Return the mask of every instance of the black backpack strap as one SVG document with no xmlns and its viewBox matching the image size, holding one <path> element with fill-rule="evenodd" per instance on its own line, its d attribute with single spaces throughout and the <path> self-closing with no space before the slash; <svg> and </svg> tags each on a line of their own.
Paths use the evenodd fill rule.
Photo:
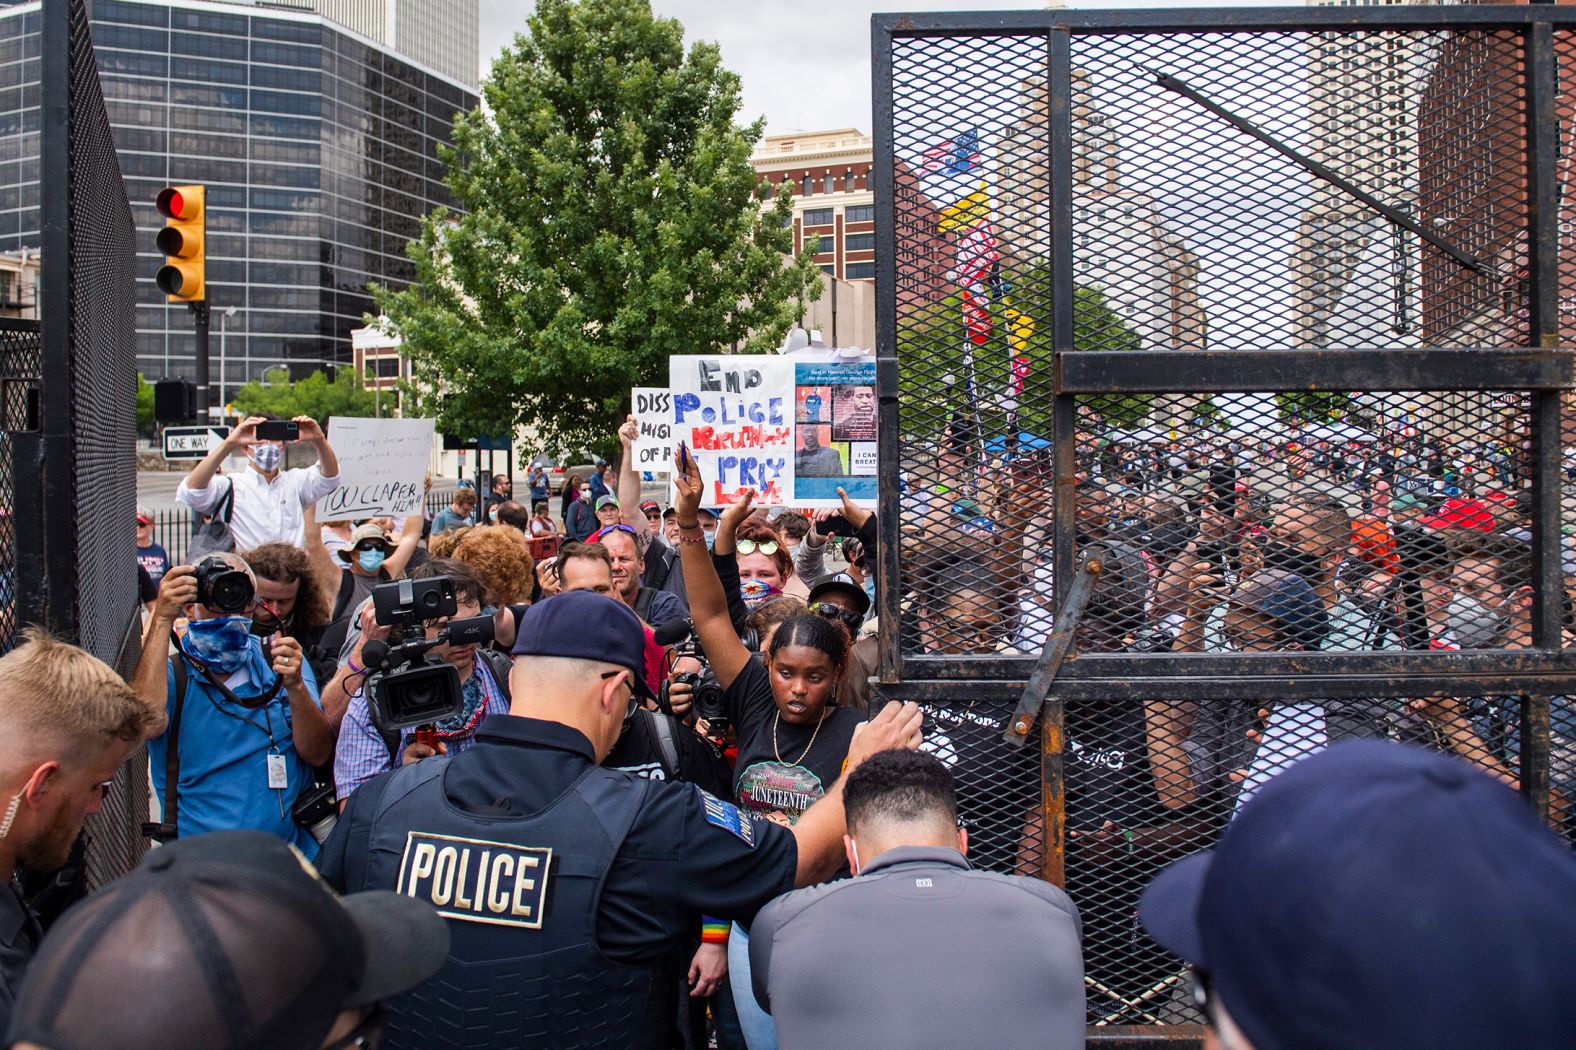
<svg viewBox="0 0 1576 1050">
<path fill-rule="evenodd" d="M 233 517 L 235 490 L 235 483 L 233 479 L 228 479 L 230 483 L 228 490 L 219 507 L 219 515 L 226 524 L 230 523 Z"/>
<path fill-rule="evenodd" d="M 512 668 L 512 661 L 509 656 L 496 650 L 484 647 L 478 650 L 487 663 L 489 669 L 503 696 L 506 701 L 512 700 L 510 692 L 510 675 Z"/>
<path fill-rule="evenodd" d="M 644 622 L 649 623 L 651 611 L 657 591 L 653 588 L 647 587 L 642 587 L 638 590 L 636 600 L 633 609 L 638 618 Z"/>
<path fill-rule="evenodd" d="M 352 572 L 341 570 L 341 579 L 332 613 L 329 619 L 331 623 L 339 620 L 349 612 L 348 606 L 353 596 L 355 587 Z"/>
<path fill-rule="evenodd" d="M 179 748 L 179 737 L 184 705 L 188 684 L 188 674 L 184 658 L 178 653 L 179 640 L 174 658 L 175 698 L 173 714 L 167 731 L 166 784 L 164 795 L 163 818 L 161 822 L 145 822 L 142 827 L 143 836 L 162 842 L 174 841 L 178 835 L 178 780 L 180 767 Z"/>
<path fill-rule="evenodd" d="M 657 712 L 642 708 L 641 713 L 656 740 L 663 762 L 667 780 L 671 782 L 675 780 L 680 768 L 680 764 L 672 719 Z"/>
</svg>

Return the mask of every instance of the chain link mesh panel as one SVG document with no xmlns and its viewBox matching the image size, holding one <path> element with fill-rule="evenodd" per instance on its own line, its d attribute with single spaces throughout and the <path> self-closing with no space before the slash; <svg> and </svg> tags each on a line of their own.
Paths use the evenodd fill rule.
<svg viewBox="0 0 1576 1050">
<path fill-rule="evenodd" d="M 133 520 L 135 509 L 135 230 L 104 103 L 84 2 L 71 0 L 44 11 L 42 93 L 45 100 L 41 176 L 45 234 L 43 248 L 45 456 L 42 465 L 43 492 L 29 512 L 42 515 L 47 527 L 45 588 L 48 621 L 86 649 L 129 676 L 138 650 L 138 600 Z M 89 883 L 100 884 L 133 866 L 146 846 L 139 829 L 147 811 L 147 770 L 140 753 L 120 771 L 100 812 L 87 821 Z"/>
<path fill-rule="evenodd" d="M 901 468 L 901 491 L 881 535 L 897 548 L 895 584 L 882 590 L 888 695 L 922 700 L 929 748 L 953 768 L 974 859 L 983 867 L 1062 880 L 1082 912 L 1090 1024 L 1143 1026 L 1198 1022 L 1181 964 L 1150 943 L 1135 921 L 1136 896 L 1161 865 L 1212 843 L 1245 799 L 1285 765 L 1343 738 L 1379 737 L 1453 752 L 1527 791 L 1565 835 L 1576 778 L 1576 714 L 1565 696 L 1545 697 L 1576 623 L 1560 580 L 1576 584 L 1576 550 L 1552 529 L 1576 530 L 1566 488 L 1576 484 L 1576 458 L 1553 477 L 1563 439 L 1548 400 L 1570 396 L 1569 354 L 1538 358 L 1521 347 L 1555 347 L 1576 301 L 1570 194 L 1558 197 L 1558 231 L 1529 204 L 1571 160 L 1546 134 L 1573 118 L 1568 76 L 1541 81 L 1525 23 L 1442 11 L 1352 8 L 1255 16 L 1255 29 L 1204 24 L 1221 12 L 1149 12 L 1139 21 L 1089 12 L 876 20 L 877 150 L 889 173 L 877 213 L 891 223 L 879 349 L 886 360 L 882 454 Z M 1024 749 L 1002 740 L 1081 565 L 1099 564 L 1068 663 Z M 1568 12 L 1556 14 L 1555 59 L 1568 67 L 1576 49 Z M 1414 672 L 1441 686 L 1410 689 Z"/>
<path fill-rule="evenodd" d="M 16 516 L 20 509 L 17 497 L 19 474 L 15 458 L 14 435 L 37 432 L 39 411 L 38 388 L 41 359 L 40 335 L 37 322 L 0 319 L 0 653 L 8 652 L 13 645 L 18 627 L 16 592 L 18 580 Z"/>
</svg>

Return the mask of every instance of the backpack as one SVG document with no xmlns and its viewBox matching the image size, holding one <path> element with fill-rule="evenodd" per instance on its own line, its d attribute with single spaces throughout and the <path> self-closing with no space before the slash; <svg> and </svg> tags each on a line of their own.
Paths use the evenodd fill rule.
<svg viewBox="0 0 1576 1050">
<path fill-rule="evenodd" d="M 235 541 L 231 528 L 234 506 L 235 486 L 232 480 L 211 521 L 198 527 L 189 543 L 186 556 L 187 563 L 195 566 L 205 557 L 212 554 L 235 552 Z"/>
</svg>

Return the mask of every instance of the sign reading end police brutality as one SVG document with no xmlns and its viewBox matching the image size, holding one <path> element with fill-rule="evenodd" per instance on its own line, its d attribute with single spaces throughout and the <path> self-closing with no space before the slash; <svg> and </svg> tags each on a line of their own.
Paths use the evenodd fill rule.
<svg viewBox="0 0 1576 1050">
<path fill-rule="evenodd" d="M 719 355 L 715 356 L 676 356 L 669 359 L 674 444 L 685 441 L 700 468 L 707 487 L 701 505 L 714 508 L 735 503 L 746 489 L 754 489 L 756 505 L 783 505 L 789 503 L 794 435 L 792 412 L 793 364 L 779 357 Z"/>
<path fill-rule="evenodd" d="M 421 512 L 424 496 L 424 479 L 431 455 L 435 421 L 428 419 L 382 419 L 332 416 L 329 420 L 328 436 L 340 465 L 340 487 L 317 502 L 317 516 L 321 521 L 375 517 L 403 518 Z"/>
</svg>

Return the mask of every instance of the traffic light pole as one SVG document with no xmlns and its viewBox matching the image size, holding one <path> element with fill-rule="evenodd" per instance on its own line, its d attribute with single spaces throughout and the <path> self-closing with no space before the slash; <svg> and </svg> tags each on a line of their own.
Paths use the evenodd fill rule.
<svg viewBox="0 0 1576 1050">
<path fill-rule="evenodd" d="M 190 302 L 194 318 L 195 333 L 196 379 L 196 395 L 198 423 L 207 425 L 211 420 L 209 393 L 209 339 L 210 313 L 207 299 Z"/>
</svg>

